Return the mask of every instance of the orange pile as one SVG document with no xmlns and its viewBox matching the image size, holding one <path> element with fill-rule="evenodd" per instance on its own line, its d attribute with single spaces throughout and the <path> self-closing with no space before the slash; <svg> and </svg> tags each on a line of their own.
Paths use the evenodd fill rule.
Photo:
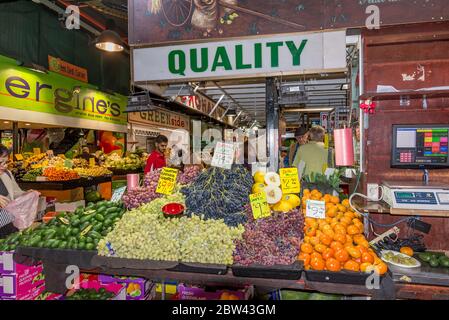
<svg viewBox="0 0 449 320">
<path fill-rule="evenodd" d="M 302 200 L 302 213 L 306 214 L 306 200 L 313 200 L 325 201 L 326 209 L 326 219 L 305 218 L 304 235 L 304 239 L 298 259 L 304 262 L 305 269 L 336 271 L 347 270 L 357 272 L 366 272 L 371 273 L 373 270 L 381 275 L 387 272 L 387 266 L 370 247 L 368 242 L 363 234 L 364 226 L 358 214 L 351 210 L 348 199 L 344 199 L 341 203 L 339 197 L 327 194 L 323 195 L 317 190 L 311 191 L 305 188 Z"/>
<path fill-rule="evenodd" d="M 44 176 L 50 181 L 65 181 L 79 179 L 80 177 L 74 170 L 63 168 L 49 167 L 44 170 L 43 175 Z"/>
</svg>

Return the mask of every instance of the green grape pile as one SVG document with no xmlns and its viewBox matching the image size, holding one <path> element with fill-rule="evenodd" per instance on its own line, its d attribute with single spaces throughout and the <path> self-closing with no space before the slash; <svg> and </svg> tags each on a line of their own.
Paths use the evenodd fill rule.
<svg viewBox="0 0 449 320">
<path fill-rule="evenodd" d="M 110 248 L 114 251 L 114 257 L 145 260 L 172 261 L 218 264 L 232 264 L 235 247 L 235 241 L 241 239 L 244 229 L 242 225 L 235 227 L 228 227 L 223 220 L 205 220 L 201 217 L 196 215 L 189 217 L 185 216 L 180 218 L 165 218 L 160 209 L 166 204 L 173 202 L 184 203 L 184 196 L 179 193 L 167 197 L 155 199 L 150 203 L 125 213 L 112 232 L 99 242 L 98 247 L 99 255 L 111 256 Z"/>
</svg>

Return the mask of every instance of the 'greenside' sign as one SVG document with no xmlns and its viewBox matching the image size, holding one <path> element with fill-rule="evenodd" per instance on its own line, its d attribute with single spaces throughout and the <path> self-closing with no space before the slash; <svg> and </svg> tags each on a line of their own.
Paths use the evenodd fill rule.
<svg viewBox="0 0 449 320">
<path fill-rule="evenodd" d="M 307 72 L 316 72 L 333 69 L 337 70 L 346 69 L 346 36 L 344 31 L 333 31 L 320 33 L 274 36 L 262 38 L 175 46 L 133 49 L 133 80 L 137 82 L 159 82 L 180 80 L 209 79 L 277 75 Z"/>
<path fill-rule="evenodd" d="M 110 95 L 94 89 L 91 85 L 50 72 L 48 74 L 34 71 L 24 67 L 19 67 L 14 60 L 0 56 L 0 107 L 4 107 L 19 110 L 38 112 L 46 114 L 82 119 L 123 126 L 127 125 L 127 116 L 124 112 L 126 108 L 127 100 L 126 96 L 116 95 Z M 36 118 L 36 123 L 44 122 Z M 102 129 L 100 124 L 98 129 Z"/>
</svg>

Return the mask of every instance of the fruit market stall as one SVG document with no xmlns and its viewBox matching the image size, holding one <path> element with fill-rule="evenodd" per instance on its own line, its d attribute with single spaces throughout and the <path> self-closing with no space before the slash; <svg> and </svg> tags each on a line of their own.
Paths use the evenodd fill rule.
<svg viewBox="0 0 449 320">
<path fill-rule="evenodd" d="M 349 200 L 316 190 L 303 189 L 301 197 L 285 185 L 286 172 L 264 174 L 258 171 L 253 177 L 244 167 L 235 165 L 230 170 L 213 167 L 203 170 L 196 166 L 191 166 L 173 176 L 170 188 L 162 183 L 168 176 L 166 168 L 154 171 L 145 177 L 142 186 L 128 190 L 119 202 L 103 201 L 79 207 L 73 212 L 63 212 L 48 222 L 34 226 L 0 241 L 0 251 L 7 252 L 15 251 L 15 260 L 25 263 L 42 260 L 48 288 L 57 293 L 65 291 L 66 267 L 72 265 L 78 265 L 82 271 L 120 276 L 137 276 L 164 283 L 172 280 L 205 285 L 240 286 L 248 284 L 265 287 L 315 291 L 349 295 L 368 296 L 374 299 L 390 299 L 408 297 L 419 298 L 420 290 L 436 290 L 434 281 L 425 282 L 431 267 L 438 264 L 442 279 L 447 279 L 446 260 L 443 255 L 419 253 L 415 256 L 423 266 L 413 271 L 418 277 L 411 274 L 400 274 L 393 264 L 408 262 L 414 253 L 404 249 L 399 252 L 387 253 L 370 244 L 364 235 L 364 223 L 361 216 L 350 206 Z M 442 281 L 434 299 L 449 293 L 449 287 L 442 287 L 446 282 Z M 175 203 L 181 210 L 176 211 Z"/>
<path fill-rule="evenodd" d="M 85 198 L 85 190 L 92 187 L 98 188 L 104 198 L 110 198 L 111 194 L 111 180 L 112 172 L 103 166 L 99 166 L 84 159 L 69 159 L 62 155 L 55 156 L 50 153 L 41 153 L 37 154 L 24 154 L 23 160 L 11 163 L 10 167 L 20 187 L 25 190 L 38 190 L 43 196 L 56 198 L 57 201 L 78 201 Z"/>
</svg>

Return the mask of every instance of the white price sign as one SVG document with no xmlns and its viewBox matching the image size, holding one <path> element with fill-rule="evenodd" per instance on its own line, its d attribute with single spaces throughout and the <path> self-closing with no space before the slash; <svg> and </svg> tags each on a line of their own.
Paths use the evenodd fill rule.
<svg viewBox="0 0 449 320">
<path fill-rule="evenodd" d="M 306 217 L 314 218 L 319 219 L 324 219 L 326 218 L 325 213 L 325 201 L 307 200 L 306 205 Z"/>
<path fill-rule="evenodd" d="M 119 202 L 121 199 L 127 188 L 126 185 L 115 190 L 110 201 L 113 202 Z"/>
<path fill-rule="evenodd" d="M 211 164 L 212 166 L 227 169 L 231 169 L 233 163 L 234 157 L 234 144 L 230 143 L 217 142 L 216 147 L 215 146 L 213 158 Z"/>
</svg>

